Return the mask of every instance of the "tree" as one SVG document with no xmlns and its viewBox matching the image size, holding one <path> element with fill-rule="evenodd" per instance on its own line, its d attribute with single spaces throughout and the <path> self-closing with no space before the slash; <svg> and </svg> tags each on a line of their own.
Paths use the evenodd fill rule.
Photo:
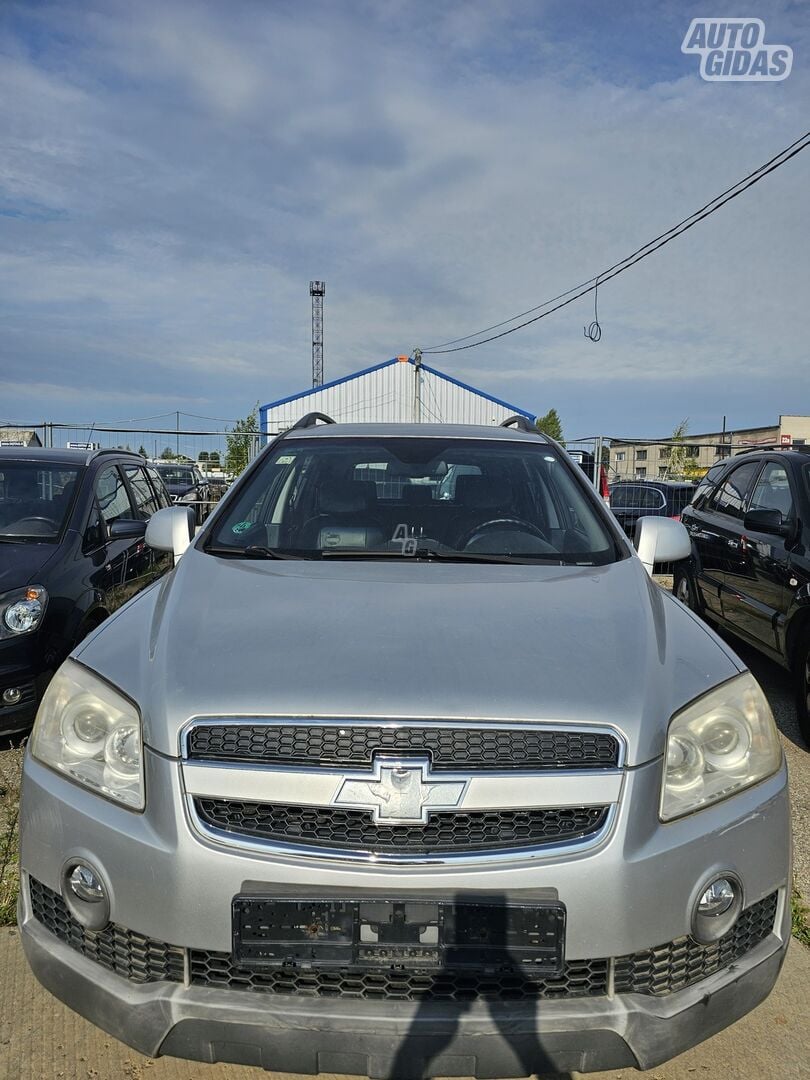
<svg viewBox="0 0 810 1080">
<path fill-rule="evenodd" d="M 138 451 L 139 455 L 143 457 L 143 458 L 147 458 L 148 456 L 147 452 L 143 445 L 140 445 Z"/>
<path fill-rule="evenodd" d="M 165 447 L 160 456 L 161 460 L 175 460 L 175 454 L 169 446 Z"/>
<path fill-rule="evenodd" d="M 536 423 L 537 430 L 560 442 L 563 442 L 563 433 L 560 418 L 555 408 L 551 408 L 544 416 L 537 418 Z"/>
<path fill-rule="evenodd" d="M 198 455 L 198 461 L 203 462 L 209 462 L 210 458 L 209 454 L 206 450 L 201 450 Z"/>
<path fill-rule="evenodd" d="M 210 464 L 218 467 L 220 464 L 220 455 L 219 451 L 215 450 L 210 452 L 209 457 L 209 462 Z"/>
<path fill-rule="evenodd" d="M 245 419 L 237 421 L 231 431 L 226 437 L 227 446 L 225 460 L 225 467 L 227 472 L 234 477 L 240 474 L 247 465 L 255 451 L 258 437 L 258 402 L 252 411 Z"/>
</svg>

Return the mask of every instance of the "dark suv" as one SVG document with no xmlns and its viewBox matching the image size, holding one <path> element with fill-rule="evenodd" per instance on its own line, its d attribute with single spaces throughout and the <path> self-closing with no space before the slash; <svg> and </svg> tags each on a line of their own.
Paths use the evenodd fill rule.
<svg viewBox="0 0 810 1080">
<path fill-rule="evenodd" d="M 668 517 L 679 520 L 684 507 L 691 501 L 696 489 L 694 483 L 679 481 L 638 479 L 613 483 L 610 487 L 610 507 L 626 534 L 632 538 L 635 532 L 635 526 L 638 519 L 647 516 Z"/>
<path fill-rule="evenodd" d="M 168 568 L 170 557 L 147 547 L 143 541 L 147 519 L 158 509 L 169 506 L 171 501 L 160 478 L 138 455 L 117 450 L 91 452 L 73 450 L 0 448 L 0 735 L 26 730 L 32 723 L 41 696 L 51 676 L 73 647 L 118 606 Z"/>
<path fill-rule="evenodd" d="M 709 620 L 729 630 L 793 672 L 796 681 L 798 718 L 803 737 L 810 745 L 810 453 L 774 450 L 744 453 L 713 467 L 699 486 L 692 504 L 681 515 L 692 541 L 693 557 L 675 568 L 674 591 L 681 600 Z"/>
</svg>

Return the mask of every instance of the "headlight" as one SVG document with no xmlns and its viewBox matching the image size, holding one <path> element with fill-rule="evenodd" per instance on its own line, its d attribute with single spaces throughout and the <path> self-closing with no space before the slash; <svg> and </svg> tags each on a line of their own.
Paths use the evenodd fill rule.
<svg viewBox="0 0 810 1080">
<path fill-rule="evenodd" d="M 0 595 L 0 639 L 14 637 L 36 630 L 40 624 L 44 615 L 48 597 L 44 587 L 37 585 L 32 585 Z"/>
<path fill-rule="evenodd" d="M 68 660 L 59 669 L 49 685 L 39 709 L 30 741 L 32 755 L 43 764 L 63 773 L 76 782 L 128 807 L 139 810 L 144 808 L 141 717 L 133 704 L 78 663 Z"/>
<path fill-rule="evenodd" d="M 669 821 L 702 808 L 763 780 L 779 770 L 782 759 L 782 748 L 769 705 L 759 685 L 750 673 L 744 673 L 705 695 L 676 715 L 669 724 L 660 807 L 660 820 Z"/>
</svg>

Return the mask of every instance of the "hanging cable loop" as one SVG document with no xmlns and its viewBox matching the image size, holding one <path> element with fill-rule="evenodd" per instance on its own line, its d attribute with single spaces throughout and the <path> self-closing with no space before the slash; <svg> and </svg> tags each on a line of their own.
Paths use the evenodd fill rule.
<svg viewBox="0 0 810 1080">
<path fill-rule="evenodd" d="M 602 334 L 602 330 L 598 320 L 598 277 L 594 286 L 594 319 L 587 327 L 583 327 L 584 336 L 592 342 L 598 342 L 601 338 Z"/>
</svg>

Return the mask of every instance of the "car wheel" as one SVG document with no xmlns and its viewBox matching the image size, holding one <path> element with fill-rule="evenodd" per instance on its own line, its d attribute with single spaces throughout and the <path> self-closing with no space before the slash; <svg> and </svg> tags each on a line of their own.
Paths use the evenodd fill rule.
<svg viewBox="0 0 810 1080">
<path fill-rule="evenodd" d="M 806 628 L 800 638 L 796 652 L 794 666 L 794 671 L 796 682 L 796 702 L 798 725 L 802 736 L 806 744 L 810 747 L 810 628 Z"/>
<path fill-rule="evenodd" d="M 690 570 L 683 568 L 675 568 L 673 584 L 673 593 L 683 604 L 699 615 L 703 615 L 698 599 L 696 586 L 693 575 Z"/>
</svg>

